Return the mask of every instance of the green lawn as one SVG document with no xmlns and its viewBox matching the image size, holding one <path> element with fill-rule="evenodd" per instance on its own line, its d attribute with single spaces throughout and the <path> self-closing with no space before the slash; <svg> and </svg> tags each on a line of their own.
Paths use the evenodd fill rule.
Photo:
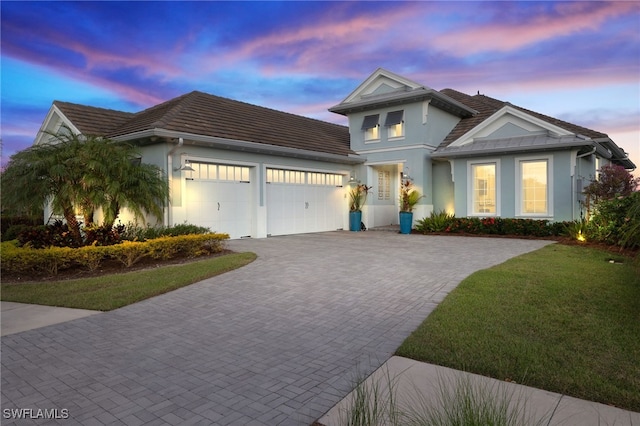
<svg viewBox="0 0 640 426">
<path fill-rule="evenodd" d="M 1 300 L 7 301 L 105 311 L 111 310 L 171 291 L 243 266 L 256 259 L 255 253 L 234 253 L 204 260 L 194 261 L 189 263 L 133 272 L 91 278 L 53 282 L 39 282 L 1 285 Z"/>
<path fill-rule="evenodd" d="M 585 399 L 604 403 L 640 412 L 640 272 L 631 259 L 590 248 L 552 244 L 538 251 L 520 256 L 495 267 L 475 273 L 461 283 L 399 348 L 397 355 L 524 384 Z M 611 258 L 624 263 L 609 263 Z"/>
</svg>

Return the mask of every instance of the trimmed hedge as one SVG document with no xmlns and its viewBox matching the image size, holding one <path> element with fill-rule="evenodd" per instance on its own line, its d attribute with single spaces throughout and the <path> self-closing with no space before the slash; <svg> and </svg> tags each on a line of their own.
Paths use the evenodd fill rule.
<svg viewBox="0 0 640 426">
<path fill-rule="evenodd" d="M 28 273 L 35 275 L 56 275 L 59 270 L 78 267 L 93 271 L 97 270 L 103 262 L 112 259 L 119 261 L 126 268 L 130 267 L 144 258 L 160 259 L 164 260 L 181 257 L 195 257 L 224 251 L 224 242 L 229 238 L 228 234 L 209 233 L 207 234 L 195 234 L 172 237 L 162 237 L 142 242 L 138 241 L 125 241 L 118 244 L 107 246 L 100 246 L 96 245 L 77 248 L 61 247 L 51 247 L 43 249 L 39 249 L 28 247 L 18 247 L 17 241 L 3 242 L 0 246 L 0 272 L 9 274 L 13 273 L 20 274 Z"/>
<path fill-rule="evenodd" d="M 503 218 L 496 217 L 480 218 L 458 218 L 441 212 L 439 213 L 434 213 L 429 217 L 424 218 L 417 221 L 416 230 L 425 234 L 434 232 L 503 235 L 546 237 L 567 235 L 566 227 L 568 222 L 551 222 L 547 220 Z"/>
</svg>

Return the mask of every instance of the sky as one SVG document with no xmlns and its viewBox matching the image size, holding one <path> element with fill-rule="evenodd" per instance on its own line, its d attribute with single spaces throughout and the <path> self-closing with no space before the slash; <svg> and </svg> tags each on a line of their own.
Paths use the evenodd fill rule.
<svg viewBox="0 0 640 426">
<path fill-rule="evenodd" d="M 450 88 L 470 94 L 479 93 L 608 134 L 640 168 L 640 2 L 469 1 L 378 1 L 374 2 L 344 1 L 183 2 L 163 1 L 116 2 L 112 1 L 47 2 L 0 1 L 1 110 L 0 131 L 3 166 L 12 154 L 32 144 L 54 99 L 133 113 L 194 90 L 344 125 L 345 117 L 327 111 L 340 102 L 380 66 L 436 90 Z"/>
</svg>

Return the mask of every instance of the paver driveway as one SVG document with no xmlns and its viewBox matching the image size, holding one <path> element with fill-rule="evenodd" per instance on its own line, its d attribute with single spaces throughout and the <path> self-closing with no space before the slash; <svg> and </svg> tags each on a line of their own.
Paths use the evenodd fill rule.
<svg viewBox="0 0 640 426">
<path fill-rule="evenodd" d="M 382 364 L 456 284 L 471 273 L 543 246 L 545 241 L 408 235 L 371 231 L 363 233 L 335 232 L 229 242 L 233 250 L 258 252 L 258 259 L 246 267 L 152 299 L 111 312 L 2 337 L 2 392 L 3 424 L 13 424 L 6 418 L 8 408 L 68 409 L 69 419 L 59 421 L 63 424 L 170 424 L 309 425 L 348 393 L 355 377 L 366 375 Z"/>
</svg>

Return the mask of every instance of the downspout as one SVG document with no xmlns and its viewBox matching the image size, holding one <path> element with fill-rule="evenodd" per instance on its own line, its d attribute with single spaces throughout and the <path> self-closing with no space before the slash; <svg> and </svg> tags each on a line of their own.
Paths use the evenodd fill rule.
<svg viewBox="0 0 640 426">
<path fill-rule="evenodd" d="M 579 164 L 577 160 L 584 157 L 589 156 L 595 153 L 597 149 L 597 145 L 596 147 L 595 143 L 591 151 L 589 152 L 578 155 L 576 155 L 576 163 L 574 166 L 574 171 L 573 178 L 575 183 L 577 184 L 577 169 Z M 576 203 L 577 187 L 576 190 L 572 190 L 572 219 L 575 220 L 575 211 Z"/>
<path fill-rule="evenodd" d="M 173 188 L 173 155 L 177 149 L 183 146 L 184 142 L 183 138 L 181 136 L 178 140 L 178 144 L 171 149 L 167 155 L 167 167 L 168 183 L 170 191 L 170 194 Z M 165 226 L 171 226 L 172 215 L 171 208 L 171 203 L 168 203 L 167 207 L 166 207 L 164 216 Z"/>
</svg>

